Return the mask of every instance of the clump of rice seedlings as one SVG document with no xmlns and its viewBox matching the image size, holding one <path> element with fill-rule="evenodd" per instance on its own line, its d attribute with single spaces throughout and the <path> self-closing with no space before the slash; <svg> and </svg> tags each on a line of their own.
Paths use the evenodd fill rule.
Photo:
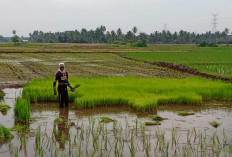
<svg viewBox="0 0 232 157">
<path fill-rule="evenodd" d="M 164 118 L 160 116 L 156 115 L 152 118 L 152 119 L 156 121 L 168 120 L 166 119 L 168 118 Z"/>
<path fill-rule="evenodd" d="M 186 112 L 182 111 L 177 113 L 179 114 L 177 115 L 184 116 L 194 115 L 194 113 L 192 112 Z"/>
<path fill-rule="evenodd" d="M 100 117 L 102 123 L 103 122 L 107 123 L 111 122 L 115 122 L 117 120 L 114 120 L 108 117 Z"/>
<path fill-rule="evenodd" d="M 54 123 L 59 123 L 63 122 L 63 119 L 61 117 L 57 117 L 54 121 Z"/>
<path fill-rule="evenodd" d="M 6 105 L 0 104 L 0 110 L 2 114 L 6 114 L 7 112 L 11 107 L 8 105 Z"/>
<path fill-rule="evenodd" d="M 209 122 L 209 124 L 216 128 L 220 126 L 222 124 L 216 121 L 211 121 L 213 122 Z"/>
<path fill-rule="evenodd" d="M 81 86 L 79 85 L 81 84 L 76 84 L 74 87 L 75 89 Z"/>
<path fill-rule="evenodd" d="M 4 97 L 4 95 L 1 91 L 0 93 L 0 99 L 1 101 Z"/>
<path fill-rule="evenodd" d="M 16 125 L 9 129 L 11 131 L 17 131 L 21 132 L 21 131 L 25 130 L 25 127 L 24 127 L 20 125 Z"/>
<path fill-rule="evenodd" d="M 161 123 L 157 122 L 145 122 L 144 124 L 147 126 L 157 125 L 161 125 Z"/>
<path fill-rule="evenodd" d="M 13 136 L 10 132 L 9 129 L 6 128 L 2 125 L 0 125 L 0 142 L 2 142 L 10 140 L 14 137 Z"/>
<path fill-rule="evenodd" d="M 14 110 L 16 120 L 21 122 L 24 123 L 28 124 L 29 123 L 30 113 L 30 104 L 28 100 L 27 99 L 19 98 L 21 97 L 17 98 L 16 103 Z"/>
<path fill-rule="evenodd" d="M 221 81 L 215 81 L 201 78 L 197 77 L 180 79 L 166 78 L 161 79 L 159 78 L 146 78 L 124 77 L 91 78 L 74 78 L 70 77 L 69 80 L 71 84 L 81 85 L 80 89 L 73 92 L 69 92 L 69 100 L 74 101 L 77 107 L 84 108 L 92 107 L 96 106 L 119 105 L 129 105 L 137 109 L 142 110 L 149 110 L 157 107 L 157 105 L 164 104 L 201 104 L 203 100 L 232 100 L 232 84 L 225 83 Z M 32 102 L 33 101 L 58 101 L 58 96 L 54 96 L 53 91 L 51 84 L 54 78 L 37 78 L 32 81 L 24 87 L 23 92 L 23 98 L 28 99 Z"/>
</svg>

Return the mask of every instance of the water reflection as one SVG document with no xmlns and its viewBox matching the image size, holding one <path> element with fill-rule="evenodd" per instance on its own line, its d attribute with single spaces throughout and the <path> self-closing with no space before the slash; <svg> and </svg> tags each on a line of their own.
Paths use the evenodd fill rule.
<svg viewBox="0 0 232 157">
<path fill-rule="evenodd" d="M 69 130 L 70 126 L 69 121 L 69 108 L 67 107 L 63 108 L 60 108 L 59 111 L 59 116 L 62 120 L 62 122 L 60 122 L 54 123 L 53 129 L 53 133 L 57 142 L 59 143 L 59 148 L 61 149 L 65 149 L 65 144 L 67 139 L 69 139 Z"/>
</svg>

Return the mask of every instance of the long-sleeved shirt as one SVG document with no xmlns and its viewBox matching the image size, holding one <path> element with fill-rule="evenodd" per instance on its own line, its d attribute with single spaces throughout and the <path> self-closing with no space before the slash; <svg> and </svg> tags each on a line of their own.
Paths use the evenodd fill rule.
<svg viewBox="0 0 232 157">
<path fill-rule="evenodd" d="M 71 86 L 70 85 L 68 81 L 68 72 L 65 71 L 61 72 L 63 71 L 58 71 L 55 76 L 55 79 L 53 83 L 53 87 L 56 87 L 56 82 L 58 81 L 59 84 L 66 84 L 67 86 Z"/>
</svg>

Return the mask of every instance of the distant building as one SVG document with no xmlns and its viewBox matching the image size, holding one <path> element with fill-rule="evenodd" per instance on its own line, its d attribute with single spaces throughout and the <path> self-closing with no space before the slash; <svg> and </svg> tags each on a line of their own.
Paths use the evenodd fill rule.
<svg viewBox="0 0 232 157">
<path fill-rule="evenodd" d="M 28 40 L 21 40 L 22 43 L 28 43 Z"/>
</svg>

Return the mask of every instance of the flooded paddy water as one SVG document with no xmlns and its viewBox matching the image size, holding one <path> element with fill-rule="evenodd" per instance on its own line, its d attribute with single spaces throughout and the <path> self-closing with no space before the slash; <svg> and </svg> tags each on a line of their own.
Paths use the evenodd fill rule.
<svg viewBox="0 0 232 157">
<path fill-rule="evenodd" d="M 12 131 L 14 137 L 9 143 L 0 143 L 0 157 L 15 156 L 112 156 L 199 156 L 232 156 L 232 102 L 209 101 L 202 104 L 204 105 L 167 105 L 159 106 L 157 110 L 149 111 L 139 111 L 127 106 L 112 106 L 98 107 L 87 109 L 83 109 L 75 108 L 74 104 L 70 103 L 69 108 L 59 108 L 58 102 L 47 102 L 31 103 L 31 118 L 30 123 L 25 132 Z M 14 107 L 16 97 L 21 96 L 22 88 L 14 89 L 8 88 L 3 91 L 6 94 L 2 103 L 11 106 L 6 115 L 0 114 L 1 124 L 6 127 L 10 128 L 17 124 L 14 118 Z M 167 119 L 160 122 L 162 125 L 148 126 L 143 125 L 146 122 L 153 122 L 152 117 L 156 114 Z M 177 111 L 183 111 L 194 112 L 194 115 L 186 116 L 179 116 Z M 222 124 L 216 129 L 208 123 L 212 121 L 217 121 Z M 108 117 L 114 120 L 106 123 L 102 121 L 101 117 Z M 63 121 L 55 122 L 59 116 Z"/>
</svg>

